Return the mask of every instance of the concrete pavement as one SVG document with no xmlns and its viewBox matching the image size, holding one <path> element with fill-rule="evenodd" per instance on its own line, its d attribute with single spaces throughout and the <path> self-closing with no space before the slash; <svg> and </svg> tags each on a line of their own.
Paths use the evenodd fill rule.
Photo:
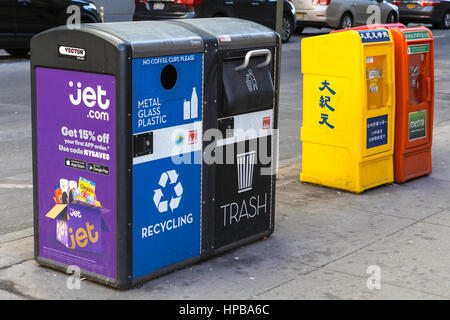
<svg viewBox="0 0 450 320">
<path fill-rule="evenodd" d="M 432 30 L 436 38 L 435 59 L 436 89 L 433 158 L 433 172 L 430 176 L 417 179 L 401 185 L 396 184 L 379 187 L 358 195 L 299 182 L 301 146 L 299 142 L 299 129 L 301 125 L 301 92 L 299 36 L 283 46 L 282 79 L 280 113 L 280 141 L 281 167 L 278 173 L 275 233 L 270 237 L 151 281 L 137 288 L 126 291 L 115 290 L 89 281 L 82 281 L 80 290 L 71 290 L 65 285 L 69 275 L 38 266 L 33 259 L 32 217 L 31 188 L 31 168 L 29 116 L 29 90 L 26 80 L 27 61 L 8 61 L 5 65 L 0 62 L 1 77 L 9 79 L 0 90 L 0 196 L 0 299 L 433 299 L 450 299 L 450 277 L 447 272 L 450 259 L 450 117 L 448 106 L 450 95 L 450 31 Z M 381 282 L 379 290 L 373 287 L 373 275 L 368 270 L 378 270 Z"/>
<path fill-rule="evenodd" d="M 108 288 L 89 281 L 82 281 L 80 290 L 69 290 L 66 286 L 68 275 L 38 266 L 33 259 L 33 237 L 28 237 L 0 244 L 0 299 L 26 298 L 49 299 L 397 299 L 449 299 L 450 277 L 447 271 L 450 260 L 450 198 L 447 194 L 450 189 L 450 179 L 432 175 L 401 185 L 384 186 L 357 195 L 298 182 L 299 165 L 295 164 L 280 169 L 277 191 L 276 231 L 271 237 L 151 281 L 135 289 L 123 291 Z M 367 272 L 369 266 L 379 267 L 381 272 L 381 289 L 371 289 L 366 286 L 370 276 Z M 435 146 L 450 155 L 450 148 L 447 139 L 437 139 Z M 450 127 L 446 127 L 441 133 L 450 137 Z"/>
</svg>

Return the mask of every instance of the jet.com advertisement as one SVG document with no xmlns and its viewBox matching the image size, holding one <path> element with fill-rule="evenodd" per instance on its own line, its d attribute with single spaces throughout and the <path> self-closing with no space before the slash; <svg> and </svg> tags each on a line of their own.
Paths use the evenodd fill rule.
<svg viewBox="0 0 450 320">
<path fill-rule="evenodd" d="M 69 265 L 75 265 L 86 271 L 95 273 L 112 279 L 116 278 L 116 205 L 115 192 L 116 188 L 115 121 L 115 80 L 113 76 L 44 68 L 36 68 L 37 124 L 38 137 L 37 150 L 39 167 L 38 171 L 39 229 L 39 256 Z"/>
</svg>

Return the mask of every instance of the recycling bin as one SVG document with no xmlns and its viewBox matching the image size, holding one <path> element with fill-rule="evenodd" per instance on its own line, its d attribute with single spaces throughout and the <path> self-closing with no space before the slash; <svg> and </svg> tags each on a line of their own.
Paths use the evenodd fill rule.
<svg viewBox="0 0 450 320">
<path fill-rule="evenodd" d="M 378 29 L 341 32 L 302 39 L 301 47 L 302 51 L 301 63 L 303 78 L 303 125 L 301 129 L 302 153 L 302 171 L 300 177 L 301 181 L 332 187 L 358 193 L 376 186 L 393 182 L 393 153 L 395 113 L 395 76 L 394 45 L 390 32 L 386 29 Z"/>
<path fill-rule="evenodd" d="M 82 276 L 117 288 L 129 288 L 147 280 L 209 257 L 222 251 L 267 236 L 273 232 L 275 176 L 272 169 L 274 156 L 271 136 L 277 124 L 280 36 L 266 27 L 244 20 L 224 18 L 220 19 L 200 19 L 194 24 L 184 20 L 83 24 L 78 28 L 58 27 L 35 36 L 31 42 L 32 118 L 33 128 L 33 183 L 35 238 L 35 259 L 39 264 L 65 271 L 70 266 L 79 266 Z M 228 128 L 235 129 L 243 126 L 262 133 L 252 138 L 263 140 L 269 147 L 269 161 L 262 164 L 256 149 L 249 149 L 251 139 L 239 138 L 232 130 L 222 137 L 223 117 Z M 223 164 L 214 157 L 221 147 L 234 140 L 247 146 L 230 163 Z M 203 137 L 209 132 L 217 139 L 208 140 Z"/>
<path fill-rule="evenodd" d="M 431 151 L 433 131 L 434 91 L 434 50 L 432 33 L 425 27 L 416 27 L 404 29 L 391 30 L 395 45 L 396 67 L 396 114 L 395 137 L 394 166 L 394 174 L 395 182 L 400 183 L 421 176 L 430 174 L 432 170 Z"/>
</svg>

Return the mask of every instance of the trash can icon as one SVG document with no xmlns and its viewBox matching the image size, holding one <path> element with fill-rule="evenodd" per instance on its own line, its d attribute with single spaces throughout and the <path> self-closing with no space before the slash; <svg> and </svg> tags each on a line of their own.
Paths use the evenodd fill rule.
<svg viewBox="0 0 450 320">
<path fill-rule="evenodd" d="M 80 266 L 82 276 L 117 288 L 129 288 L 145 281 L 207 258 L 220 252 L 270 235 L 274 229 L 274 213 L 275 173 L 264 176 L 259 175 L 260 162 L 255 149 L 239 151 L 233 165 L 205 162 L 205 151 L 211 143 L 216 149 L 230 142 L 224 138 L 219 142 L 203 141 L 206 130 L 221 132 L 227 126 L 232 129 L 231 140 L 236 138 L 232 131 L 245 127 L 262 130 L 271 151 L 272 145 L 272 130 L 277 128 L 280 36 L 272 30 L 249 21 L 229 18 L 214 18 L 92 24 L 82 24 L 77 30 L 63 26 L 48 30 L 34 37 L 31 42 L 34 221 L 35 225 L 35 259 L 39 264 L 64 271 L 70 265 Z M 223 205 L 250 200 L 260 215 L 221 228 Z M 224 191 L 220 187 L 229 183 L 232 188 Z M 245 139 L 230 144 L 246 144 Z M 269 167 L 275 165 L 271 153 Z M 240 72 L 234 69 L 239 65 L 244 66 Z"/>
<path fill-rule="evenodd" d="M 253 177 L 253 172 L 255 160 L 256 151 L 253 151 L 245 153 L 239 154 L 236 157 L 237 161 L 238 173 L 238 194 L 252 189 Z"/>
</svg>

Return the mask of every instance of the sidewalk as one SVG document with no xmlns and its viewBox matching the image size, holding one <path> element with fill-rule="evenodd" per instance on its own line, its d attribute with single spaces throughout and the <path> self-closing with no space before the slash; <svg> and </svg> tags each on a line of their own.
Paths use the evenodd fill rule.
<svg viewBox="0 0 450 320">
<path fill-rule="evenodd" d="M 296 163 L 281 168 L 278 177 L 275 233 L 267 239 L 242 247 L 210 260 L 191 266 L 149 282 L 136 289 L 125 291 L 116 290 L 88 281 L 82 281 L 80 290 L 69 290 L 66 286 L 67 274 L 40 267 L 33 261 L 33 240 L 29 229 L 15 235 L 21 239 L 15 240 L 2 236 L 0 247 L 0 299 L 359 299 L 450 299 L 450 277 L 448 273 L 450 262 L 450 173 L 447 169 L 450 164 L 450 121 L 435 128 L 433 152 L 434 170 L 433 175 L 411 181 L 402 185 L 387 185 L 356 195 L 332 189 L 300 183 L 298 179 L 300 164 Z M 381 288 L 370 290 L 367 286 L 367 280 L 371 275 L 365 272 L 370 265 L 379 266 L 381 273 Z"/>
<path fill-rule="evenodd" d="M 29 97 L 22 92 L 29 92 L 28 79 L 29 62 L 20 61 L 4 64 L 1 70 L 8 78 L 3 87 L 3 104 L 2 135 L 8 139 L 0 141 L 3 149 L 10 152 L 0 154 L 0 178 L 4 184 L 16 184 L 27 189 L 0 189 L 0 212 L 7 213 L 0 222 L 5 231 L 0 234 L 0 300 L 5 299 L 450 299 L 450 276 L 448 272 L 450 261 L 450 116 L 448 111 L 450 71 L 450 42 L 445 30 L 436 30 L 435 73 L 435 101 L 433 155 L 433 172 L 430 176 L 417 179 L 401 185 L 389 185 L 370 190 L 358 195 L 299 182 L 301 145 L 298 136 L 301 124 L 301 102 L 300 59 L 300 38 L 294 37 L 292 42 L 283 45 L 282 82 L 280 101 L 280 145 L 282 165 L 278 175 L 276 202 L 276 225 L 274 234 L 270 237 L 146 283 L 138 288 L 126 291 L 115 290 L 86 280 L 81 282 L 81 290 L 70 290 L 66 288 L 67 274 L 38 266 L 33 259 L 33 243 L 31 223 L 32 202 L 31 197 L 31 139 Z M 371 290 L 367 288 L 368 266 L 380 267 L 381 288 Z"/>
</svg>

